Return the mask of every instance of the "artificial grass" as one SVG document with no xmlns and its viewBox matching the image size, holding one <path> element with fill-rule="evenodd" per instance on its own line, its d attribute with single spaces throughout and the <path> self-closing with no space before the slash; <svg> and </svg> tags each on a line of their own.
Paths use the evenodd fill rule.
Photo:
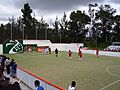
<svg viewBox="0 0 120 90">
<path fill-rule="evenodd" d="M 106 68 L 109 67 L 110 67 L 109 71 L 112 73 L 119 75 L 120 75 L 120 58 L 116 57 L 100 56 L 100 58 L 98 58 L 94 55 L 88 54 L 83 54 L 83 61 L 78 61 L 78 58 L 77 53 L 73 53 L 72 55 L 72 59 L 69 59 L 67 55 L 67 52 L 59 52 L 58 58 L 57 56 L 56 58 L 54 52 L 52 52 L 52 54 L 45 55 L 38 52 L 28 52 L 24 53 L 7 55 L 8 56 L 15 59 L 15 60 L 19 66 L 45 79 L 67 90 L 67 88 L 74 79 L 77 83 L 77 90 L 99 90 L 105 86 L 108 85 L 113 82 L 120 79 L 120 78 L 112 75 L 107 72 L 106 73 Z M 117 83 L 105 89 L 106 90 L 119 90 L 120 88 L 120 82 Z"/>
</svg>

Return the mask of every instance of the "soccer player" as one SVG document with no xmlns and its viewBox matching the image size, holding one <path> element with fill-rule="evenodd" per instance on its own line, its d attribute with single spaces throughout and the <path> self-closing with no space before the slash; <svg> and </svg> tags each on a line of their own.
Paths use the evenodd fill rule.
<svg viewBox="0 0 120 90">
<path fill-rule="evenodd" d="M 99 59 L 99 51 L 100 50 L 96 49 L 96 55 Z"/>
<path fill-rule="evenodd" d="M 49 49 L 49 54 L 51 54 L 51 48 L 49 46 L 48 51 Z"/>
<path fill-rule="evenodd" d="M 56 57 L 58 57 L 58 49 L 56 47 L 55 52 Z"/>
<path fill-rule="evenodd" d="M 78 54 L 79 58 L 79 61 L 82 60 L 82 53 L 80 49 L 79 50 Z"/>
<path fill-rule="evenodd" d="M 69 50 L 68 53 L 68 57 L 71 58 L 72 54 L 71 50 Z"/>
</svg>

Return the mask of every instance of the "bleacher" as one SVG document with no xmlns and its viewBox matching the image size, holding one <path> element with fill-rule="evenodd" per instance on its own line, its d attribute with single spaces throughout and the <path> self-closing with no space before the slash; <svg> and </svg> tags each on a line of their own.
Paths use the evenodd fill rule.
<svg viewBox="0 0 120 90">
<path fill-rule="evenodd" d="M 0 90 L 33 90 L 31 89 L 27 86 L 24 84 L 23 83 L 22 81 L 21 83 L 21 79 L 16 77 L 16 74 L 13 74 L 13 67 L 14 67 L 16 63 L 12 62 L 14 61 L 8 58 L 10 57 L 6 57 L 5 55 L 0 55 Z"/>
<path fill-rule="evenodd" d="M 22 82 L 19 83 L 22 90 L 32 90 L 32 89 Z M 14 78 L 10 77 L 12 83 L 17 82 L 19 82 L 19 80 Z"/>
</svg>

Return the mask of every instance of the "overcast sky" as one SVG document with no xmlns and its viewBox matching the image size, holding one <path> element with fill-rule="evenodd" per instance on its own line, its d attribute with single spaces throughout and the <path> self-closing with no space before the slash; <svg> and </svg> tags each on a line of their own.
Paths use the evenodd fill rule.
<svg viewBox="0 0 120 90">
<path fill-rule="evenodd" d="M 12 17 L 13 15 L 16 18 L 20 16 L 22 16 L 21 9 L 23 8 L 24 4 L 24 3 L 28 2 L 29 3 L 31 8 L 32 8 L 33 12 L 35 12 L 36 18 L 39 19 L 40 19 L 42 15 L 44 19 L 48 22 L 54 19 L 54 21 L 57 15 L 59 19 L 60 18 L 61 18 L 64 12 L 67 12 L 65 13 L 70 14 L 71 11 L 76 10 L 83 10 L 87 11 L 88 9 L 88 4 L 92 3 L 95 4 L 93 3 L 98 3 L 99 5 L 104 4 L 110 4 L 113 8 L 117 9 L 119 15 L 120 9 L 120 0 L 0 0 L 0 22 L 4 23 L 8 22 L 8 18 Z"/>
</svg>

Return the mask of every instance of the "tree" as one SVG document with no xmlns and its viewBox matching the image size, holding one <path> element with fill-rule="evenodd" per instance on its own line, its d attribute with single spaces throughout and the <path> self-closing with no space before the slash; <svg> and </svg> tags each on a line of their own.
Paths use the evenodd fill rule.
<svg viewBox="0 0 120 90">
<path fill-rule="evenodd" d="M 99 21 L 100 19 L 101 23 L 100 21 L 100 26 L 98 27 L 102 27 L 100 29 L 102 33 L 101 34 L 101 38 L 102 36 L 101 41 L 101 42 L 110 43 L 111 39 L 111 35 L 112 25 L 114 24 L 113 19 L 114 15 L 116 11 L 116 10 L 109 5 L 103 5 L 105 6 L 101 5 L 99 8 L 99 10 L 96 14 L 95 21 Z"/>
<path fill-rule="evenodd" d="M 53 35 L 52 33 L 53 36 L 52 37 L 54 42 L 59 42 L 59 24 L 60 24 L 57 16 L 56 19 L 54 23 L 53 24 L 53 28 L 54 26 L 53 31 Z"/>
<path fill-rule="evenodd" d="M 67 17 L 65 11 L 64 14 L 62 18 L 62 20 L 61 18 L 59 25 L 60 23 L 59 37 L 60 35 L 60 42 L 65 42 L 63 43 L 68 42 L 70 42 L 68 36 L 68 20 L 65 18 Z"/>
<path fill-rule="evenodd" d="M 39 23 L 37 19 L 35 19 L 35 15 L 32 19 L 31 24 L 32 22 L 32 28 L 31 29 L 32 31 L 31 32 L 33 36 L 32 35 L 32 39 L 38 39 L 38 32 L 37 32 L 39 27 Z"/>
<path fill-rule="evenodd" d="M 116 15 L 114 18 L 114 22 L 113 31 L 113 38 L 112 36 L 113 40 L 114 41 L 119 41 L 120 43 L 120 15 Z"/>
<path fill-rule="evenodd" d="M 83 38 L 84 40 L 86 33 L 85 35 L 86 30 L 85 32 L 85 25 L 89 23 L 90 23 L 90 19 L 89 16 L 84 13 L 84 12 L 78 10 L 75 12 L 76 11 L 71 12 L 70 17 L 69 27 L 70 33 L 70 37 L 72 38 L 73 42 L 79 42 L 83 41 Z"/>
<path fill-rule="evenodd" d="M 96 38 L 95 27 L 94 29 L 95 19 L 96 15 L 95 14 L 97 10 L 94 8 L 98 7 L 98 4 L 96 3 L 94 4 L 89 4 L 88 7 L 89 5 L 89 10 L 88 11 L 90 19 L 91 19 L 90 26 L 89 26 L 87 34 L 89 34 L 88 37 L 90 41 L 91 45 L 93 43 L 94 39 L 95 36 Z"/>
<path fill-rule="evenodd" d="M 22 35 L 22 33 L 19 28 L 18 22 L 18 18 L 17 20 L 13 17 L 11 18 L 9 18 L 9 23 L 11 24 L 10 29 L 10 33 L 9 31 L 10 35 L 12 34 L 11 38 L 12 37 L 13 40 L 20 39 L 21 39 Z"/>
<path fill-rule="evenodd" d="M 24 39 L 24 26 L 22 20 L 22 19 L 23 18 L 19 17 L 16 22 L 17 25 L 17 29 L 19 34 L 19 39 Z"/>
<path fill-rule="evenodd" d="M 38 24 L 38 37 L 41 39 L 47 39 L 47 34 L 49 25 L 44 21 L 43 17 L 40 18 L 42 19 L 38 22 L 37 26 Z"/>
<path fill-rule="evenodd" d="M 30 38 L 32 37 L 31 33 L 32 35 L 32 15 L 31 17 L 32 10 L 27 2 L 25 5 L 24 3 L 24 7 L 25 8 L 21 9 L 22 14 L 23 13 L 22 17 L 22 21 L 25 26 L 24 25 L 25 38 L 31 39 Z"/>
<path fill-rule="evenodd" d="M 0 30 L 0 43 L 3 43 L 6 37 L 5 32 L 5 26 L 2 24 L 1 23 Z"/>
</svg>

